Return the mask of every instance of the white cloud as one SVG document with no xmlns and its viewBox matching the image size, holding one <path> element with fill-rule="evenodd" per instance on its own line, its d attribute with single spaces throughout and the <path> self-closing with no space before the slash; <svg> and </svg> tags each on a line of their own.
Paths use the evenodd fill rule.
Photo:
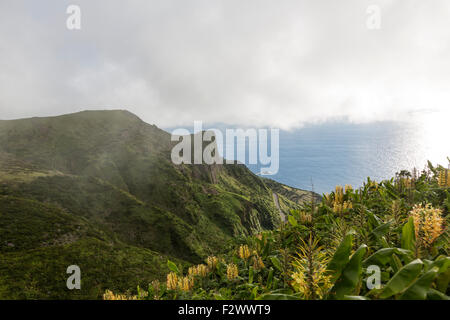
<svg viewBox="0 0 450 320">
<path fill-rule="evenodd" d="M 146 121 L 163 127 L 192 124 L 194 120 L 252 126 L 274 126 L 287 129 L 311 122 L 341 118 L 356 122 L 401 119 L 414 110 L 445 110 L 450 102 L 450 3 L 446 0 L 435 0 L 432 4 L 417 0 L 380 1 L 353 0 L 339 1 L 330 0 L 288 1 L 251 0 L 129 1 L 110 0 L 94 1 L 20 1 L 0 2 L 0 115 L 1 119 L 58 114 L 93 108 L 127 108 Z M 80 5 L 82 13 L 82 28 L 79 32 L 66 30 L 66 9 L 69 4 Z M 381 30 L 375 31 L 366 29 L 366 9 L 371 3 L 381 6 Z"/>
</svg>

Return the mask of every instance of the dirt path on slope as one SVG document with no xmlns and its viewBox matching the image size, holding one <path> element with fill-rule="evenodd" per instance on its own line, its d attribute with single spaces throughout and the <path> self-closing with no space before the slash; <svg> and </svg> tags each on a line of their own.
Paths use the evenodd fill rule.
<svg viewBox="0 0 450 320">
<path fill-rule="evenodd" d="M 279 200 L 278 196 L 274 191 L 273 194 L 273 199 L 277 208 L 278 208 L 280 215 L 281 218 L 283 222 L 286 222 L 286 217 L 284 213 L 282 211 L 279 204 Z"/>
</svg>

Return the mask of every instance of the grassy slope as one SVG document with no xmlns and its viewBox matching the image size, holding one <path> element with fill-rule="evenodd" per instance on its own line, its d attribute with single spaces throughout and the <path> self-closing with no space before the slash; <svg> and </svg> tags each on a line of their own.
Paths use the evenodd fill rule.
<svg viewBox="0 0 450 320">
<path fill-rule="evenodd" d="M 174 166 L 170 160 L 171 143 L 169 134 L 142 121 L 126 111 L 91 111 L 51 118 L 38 118 L 0 122 L 0 195 L 21 198 L 20 206 L 26 207 L 27 218 L 16 222 L 16 231 L 5 227 L 0 230 L 0 250 L 2 254 L 0 288 L 0 297 L 73 297 L 74 293 L 68 293 L 62 280 L 66 278 L 65 269 L 77 255 L 84 256 L 80 267 L 91 272 L 83 278 L 89 289 L 83 290 L 83 297 L 97 298 L 102 288 L 129 282 L 131 278 L 151 280 L 162 276 L 165 265 L 154 257 L 173 257 L 195 263 L 199 262 L 210 253 L 222 251 L 235 236 L 243 236 L 265 229 L 272 229 L 279 225 L 280 219 L 272 198 L 272 191 L 265 182 L 241 165 L 214 166 L 192 165 Z M 70 243 L 59 243 L 59 235 L 49 235 L 48 241 L 57 241 L 50 246 L 23 248 L 18 244 L 13 251 L 7 241 L 16 234 L 21 236 L 18 242 L 42 243 L 35 238 L 43 230 L 53 230 L 55 216 L 48 216 L 47 204 L 60 210 L 60 214 L 83 223 L 102 237 L 93 237 L 85 233 L 79 235 Z M 280 203 L 284 211 L 296 206 L 297 199 L 290 194 L 280 193 Z M 26 288 L 20 292 L 14 290 L 14 281 Z M 9 215 L 4 206 L 0 206 L 0 216 Z M 37 225 L 30 229 L 26 226 L 32 219 Z M 269 186 L 280 188 L 274 181 Z M 28 230 L 21 235 L 17 230 Z M 34 210 L 35 203 L 41 210 Z M 109 243 L 115 243 L 113 251 Z"/>
<path fill-rule="evenodd" d="M 312 207 L 308 203 L 299 210 L 292 210 L 290 218 L 282 227 L 244 238 L 227 253 L 217 255 L 217 264 L 210 263 L 206 272 L 194 272 L 190 274 L 180 272 L 176 273 L 177 278 L 190 277 L 190 286 L 171 286 L 165 291 L 166 284 L 162 283 L 160 287 L 151 287 L 143 299 L 226 300 L 316 300 L 324 299 L 351 300 L 375 300 L 379 299 L 402 300 L 450 300 L 450 171 L 440 166 L 435 167 L 430 163 L 427 169 L 419 173 L 403 171 L 394 178 L 378 182 L 368 179 L 360 189 L 345 188 L 345 193 L 340 187 Z M 369 286 L 377 276 L 379 276 L 379 287 Z M 341 203 L 353 203 L 344 210 Z"/>
<path fill-rule="evenodd" d="M 148 249 L 131 246 L 112 238 L 106 233 L 96 228 L 84 218 L 72 215 L 55 206 L 21 198 L 0 195 L 0 256 L 0 299 L 10 299 L 61 298 L 65 299 L 90 298 L 99 296 L 108 285 L 126 290 L 130 281 L 136 285 L 146 286 L 149 281 L 160 278 L 166 270 L 167 257 Z M 73 264 L 81 266 L 83 290 L 70 291 L 66 287 L 66 267 Z"/>
</svg>

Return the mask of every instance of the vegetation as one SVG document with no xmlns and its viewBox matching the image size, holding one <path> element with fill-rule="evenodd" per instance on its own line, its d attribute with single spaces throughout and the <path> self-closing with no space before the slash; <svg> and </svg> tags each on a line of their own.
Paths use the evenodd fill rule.
<svg viewBox="0 0 450 320">
<path fill-rule="evenodd" d="M 0 299 L 88 299 L 101 296 L 106 287 L 116 290 L 126 290 L 131 283 L 138 284 L 160 278 L 169 270 L 166 265 L 167 257 L 151 250 L 129 245 L 118 240 L 91 224 L 87 219 L 78 217 L 68 213 L 53 205 L 43 204 L 36 201 L 7 196 L 0 196 L 0 232 L 2 243 L 0 254 Z M 82 290 L 69 291 L 66 286 L 67 267 L 75 264 L 83 267 Z M 178 264 L 183 264 L 183 260 L 176 260 Z"/>
<path fill-rule="evenodd" d="M 116 294 L 111 289 L 105 292 L 104 299 L 349 299 L 364 300 L 369 299 L 448 300 L 450 275 L 449 236 L 450 185 L 449 171 L 440 166 L 436 167 L 429 163 L 428 168 L 420 173 L 401 171 L 395 178 L 377 183 L 369 179 L 360 189 L 354 190 L 351 186 L 339 187 L 332 193 L 324 196 L 320 203 L 311 202 L 291 211 L 287 222 L 275 230 L 261 232 L 256 235 L 246 237 L 227 253 L 208 257 L 204 263 L 187 267 L 168 261 L 171 272 L 167 274 L 165 282 L 154 281 L 144 290 L 139 288 L 134 295 Z"/>
<path fill-rule="evenodd" d="M 135 299 L 449 299 L 448 213 L 450 209 L 450 173 L 442 167 L 429 165 L 422 173 L 401 171 L 393 180 L 377 183 L 369 179 L 362 188 L 355 190 L 349 186 L 341 187 L 323 198 L 314 193 L 289 187 L 255 175 L 242 165 L 174 165 L 169 158 L 172 144 L 168 133 L 144 122 L 127 111 L 91 111 L 56 117 L 0 121 L 0 299 Z M 66 268 L 76 264 L 81 268 L 82 290 L 68 290 Z M 381 287 L 377 288 L 376 272 L 380 275 Z"/>
<path fill-rule="evenodd" d="M 129 288 L 146 285 L 154 280 L 162 281 L 169 270 L 166 263 L 168 259 L 184 266 L 200 262 L 210 255 L 227 251 L 237 238 L 276 228 L 281 224 L 280 213 L 273 199 L 273 188 L 280 188 L 275 181 L 269 185 L 242 165 L 174 165 L 170 158 L 172 144 L 169 133 L 148 124 L 126 111 L 90 111 L 56 117 L 0 121 L 0 299 L 34 298 L 99 299 L 107 288 L 119 292 L 126 292 Z M 290 209 L 297 208 L 303 200 L 297 197 L 312 193 L 292 188 L 290 193 L 279 196 L 281 210 L 287 215 Z M 78 264 L 82 273 L 82 290 L 68 290 L 66 286 L 66 267 Z"/>
</svg>

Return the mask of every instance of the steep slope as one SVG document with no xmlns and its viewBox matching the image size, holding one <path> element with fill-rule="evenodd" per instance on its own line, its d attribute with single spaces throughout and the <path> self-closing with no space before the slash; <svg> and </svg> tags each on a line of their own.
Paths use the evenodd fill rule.
<svg viewBox="0 0 450 320">
<path fill-rule="evenodd" d="M 161 278 L 164 270 L 168 271 L 166 265 L 167 257 L 150 250 L 125 244 L 92 225 L 85 219 L 68 213 L 55 206 L 15 197 L 0 196 L 0 233 L 1 237 L 0 256 L 0 299 L 35 299 L 39 298 L 58 299 L 75 299 L 99 297 L 107 284 L 125 292 L 130 281 L 135 285 L 147 283 L 151 280 Z M 69 291 L 66 287 L 67 267 L 74 264 L 80 266 L 82 274 L 82 290 Z"/>
<path fill-rule="evenodd" d="M 134 250 L 145 250 L 194 263 L 199 262 L 209 254 L 223 250 L 234 237 L 247 235 L 265 229 L 273 229 L 281 223 L 280 214 L 273 200 L 274 181 L 271 188 L 262 180 L 242 165 L 174 165 L 169 157 L 173 144 L 168 133 L 144 122 L 134 115 L 126 111 L 86 111 L 79 113 L 55 117 L 0 121 L 0 196 L 14 197 L 44 206 L 50 205 L 56 207 L 69 216 L 85 222 L 114 241 L 113 248 L 128 246 L 135 249 L 122 251 L 131 262 L 134 258 Z M 41 264 L 67 244 L 59 244 L 57 236 L 50 236 L 51 247 L 42 246 L 19 249 L 38 259 L 43 251 Z M 20 246 L 13 250 L 8 244 L 14 235 L 5 226 L 0 232 L 0 252 L 7 254 L 9 267 L 25 263 L 14 254 Z M 49 222 L 36 229 L 28 229 L 21 239 L 35 239 L 37 230 L 52 229 L 51 218 L 36 215 L 36 219 Z M 293 201 L 280 193 L 279 197 L 285 211 L 302 201 Z M 104 245 L 97 256 L 106 258 L 109 251 L 115 252 Z M 83 233 L 72 246 L 90 239 Z M 100 262 L 94 272 L 103 272 L 105 267 Z M 0 205 L 0 220 L 8 212 Z M 17 221 L 17 229 L 26 224 L 26 220 Z M 153 272 L 156 279 L 161 272 Z"/>
</svg>

